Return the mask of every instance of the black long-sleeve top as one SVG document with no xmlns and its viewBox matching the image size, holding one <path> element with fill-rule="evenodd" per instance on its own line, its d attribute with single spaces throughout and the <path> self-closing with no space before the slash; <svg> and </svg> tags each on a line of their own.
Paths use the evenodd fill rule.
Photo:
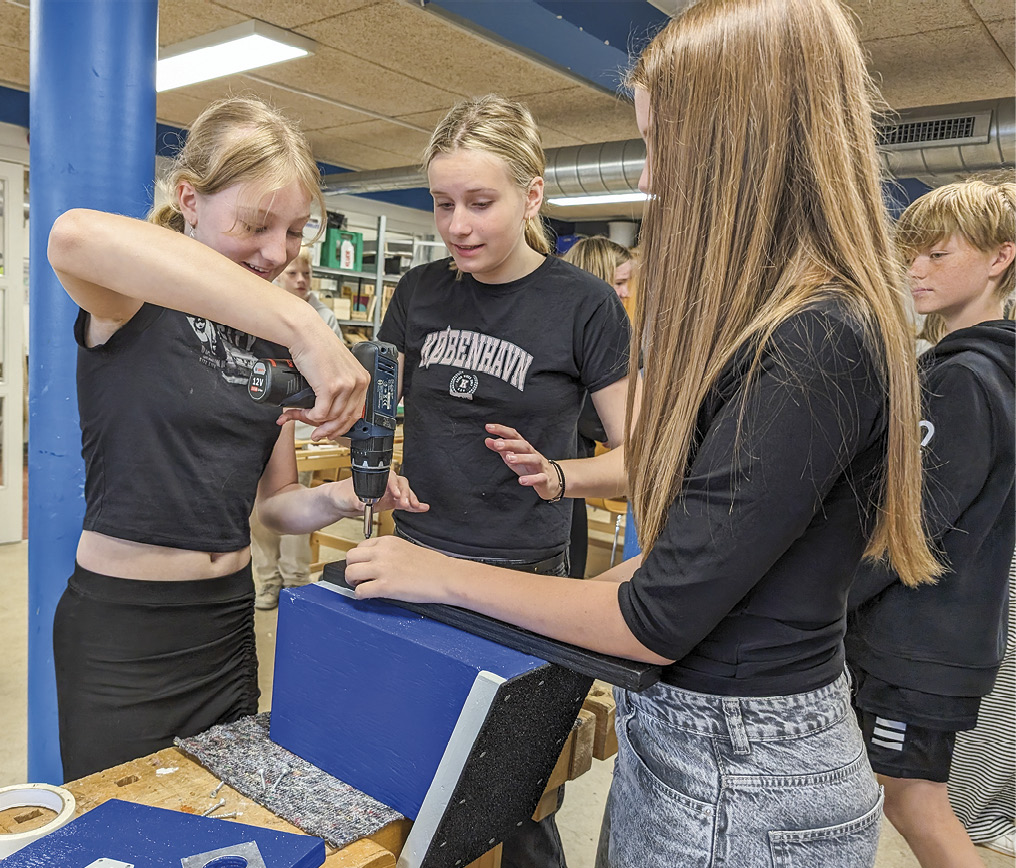
<svg viewBox="0 0 1016 868">
<path fill-rule="evenodd" d="M 816 689 L 833 681 L 844 670 L 843 640 L 847 591 L 868 542 L 885 459 L 887 420 L 883 369 L 860 323 L 841 300 L 825 299 L 786 320 L 765 346 L 757 375 L 746 380 L 753 351 L 743 347 L 724 369 L 699 412 L 695 450 L 683 486 L 670 508 L 664 529 L 633 578 L 619 587 L 620 610 L 633 633 L 647 648 L 676 661 L 664 670 L 664 681 L 686 689 L 721 695 L 783 695 Z"/>
</svg>

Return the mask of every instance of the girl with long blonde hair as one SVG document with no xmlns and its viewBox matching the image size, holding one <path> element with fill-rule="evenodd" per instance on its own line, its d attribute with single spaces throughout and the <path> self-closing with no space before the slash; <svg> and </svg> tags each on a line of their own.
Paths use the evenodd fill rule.
<svg viewBox="0 0 1016 868">
<path fill-rule="evenodd" d="M 625 459 L 643 554 L 591 581 L 574 583 L 465 572 L 430 552 L 409 560 L 385 540 L 370 541 L 349 553 L 346 576 L 361 597 L 405 597 L 460 605 L 587 648 L 662 665 L 662 681 L 641 693 L 618 692 L 618 752 L 600 853 L 600 865 L 628 868 L 726 864 L 747 868 L 800 864 L 858 868 L 875 863 L 882 800 L 868 764 L 844 676 L 843 640 L 847 591 L 862 557 L 888 557 L 906 584 L 921 585 L 939 570 L 921 529 L 918 389 L 912 337 L 880 186 L 870 82 L 856 35 L 837 0 L 701 0 L 669 24 L 646 49 L 631 76 L 638 124 L 648 152 L 640 187 L 650 194 L 642 234 L 641 278 L 631 358 L 643 360 L 645 393 L 639 414 L 631 384 Z"/>
</svg>

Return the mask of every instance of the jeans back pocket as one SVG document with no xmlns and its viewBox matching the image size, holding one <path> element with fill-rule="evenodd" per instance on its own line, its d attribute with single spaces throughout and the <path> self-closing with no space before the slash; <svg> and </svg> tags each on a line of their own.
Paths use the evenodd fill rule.
<svg viewBox="0 0 1016 868">
<path fill-rule="evenodd" d="M 879 796 L 874 807 L 856 820 L 824 828 L 792 831 L 770 831 L 768 835 L 775 868 L 871 868 L 875 863 L 880 831 L 884 794 L 880 789 Z"/>
</svg>

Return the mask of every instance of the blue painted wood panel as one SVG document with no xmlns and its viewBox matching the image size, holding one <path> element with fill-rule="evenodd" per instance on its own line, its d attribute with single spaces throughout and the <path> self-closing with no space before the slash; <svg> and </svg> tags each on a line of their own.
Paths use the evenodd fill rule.
<svg viewBox="0 0 1016 868">
<path fill-rule="evenodd" d="M 410 817 L 416 818 L 467 698 L 481 671 L 506 680 L 545 665 L 544 661 L 380 601 L 357 601 L 314 584 L 282 593 L 280 600 L 271 722 L 271 739 L 326 771 Z"/>
<path fill-rule="evenodd" d="M 219 820 L 113 799 L 100 805 L 0 862 L 6 868 L 82 868 L 103 857 L 134 864 L 136 868 L 180 868 L 181 859 L 236 844 L 255 841 L 266 865 L 276 868 L 317 868 L 323 864 L 325 857 L 324 841 L 320 838 L 281 832 L 224 820 Z"/>
</svg>

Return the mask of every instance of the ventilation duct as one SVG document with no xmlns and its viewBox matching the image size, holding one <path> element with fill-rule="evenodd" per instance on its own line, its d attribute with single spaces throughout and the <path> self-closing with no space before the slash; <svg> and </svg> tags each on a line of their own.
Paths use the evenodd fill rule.
<svg viewBox="0 0 1016 868">
<path fill-rule="evenodd" d="M 933 187 L 959 180 L 976 173 L 1016 167 L 1016 104 L 1011 98 L 947 106 L 935 106 L 899 112 L 894 121 L 879 128 L 879 144 L 885 168 L 896 178 L 915 178 Z"/>
<path fill-rule="evenodd" d="M 881 125 L 878 132 L 880 149 L 886 169 L 896 178 L 916 178 L 931 186 L 938 186 L 973 173 L 1016 167 L 1016 109 L 1012 100 L 998 100 L 899 111 L 893 123 Z M 545 197 L 596 195 L 636 191 L 645 158 L 645 143 L 638 139 L 567 147 L 548 150 L 545 178 Z M 417 167 L 409 167 L 335 174 L 324 177 L 324 192 L 353 194 L 426 187 L 426 176 Z"/>
</svg>

